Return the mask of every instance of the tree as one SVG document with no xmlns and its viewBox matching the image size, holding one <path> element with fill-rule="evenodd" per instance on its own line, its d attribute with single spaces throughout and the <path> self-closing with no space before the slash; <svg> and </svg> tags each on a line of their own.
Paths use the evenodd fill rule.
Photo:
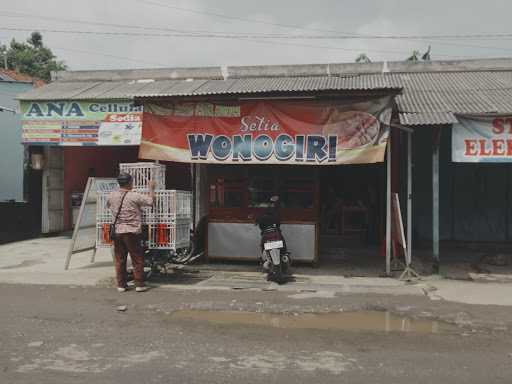
<svg viewBox="0 0 512 384">
<path fill-rule="evenodd" d="M 4 54 L 7 59 L 7 68 L 37 78 L 47 81 L 51 81 L 51 71 L 65 70 L 66 66 L 63 61 L 57 60 L 57 58 L 53 53 L 50 48 L 46 47 L 43 42 L 43 36 L 38 32 L 33 32 L 26 42 L 19 42 L 13 39 L 8 48 L 4 46 Z M 3 50 L 0 45 L 0 52 Z"/>
<path fill-rule="evenodd" d="M 371 63 L 371 59 L 366 55 L 368 54 L 362 53 L 356 58 L 355 62 L 358 63 Z"/>
<path fill-rule="evenodd" d="M 416 62 L 421 60 L 420 59 L 424 61 L 430 61 L 431 59 L 431 46 L 429 46 L 426 52 L 422 55 L 420 54 L 422 53 L 418 50 L 414 50 L 412 54 L 409 58 L 406 59 L 406 61 L 412 61 Z"/>
<path fill-rule="evenodd" d="M 3 67 L 3 68 L 7 68 L 7 47 L 4 45 L 0 44 L 0 53 L 1 61 L 0 65 L 4 66 Z"/>
<path fill-rule="evenodd" d="M 412 53 L 412 55 L 406 59 L 406 61 L 415 62 L 419 61 L 420 59 L 419 57 L 421 53 L 417 50 L 414 50 Z"/>
<path fill-rule="evenodd" d="M 426 61 L 430 61 L 431 59 L 431 54 L 430 56 L 431 50 L 431 46 L 429 46 L 427 51 L 423 54 L 422 59 L 422 60 Z"/>
<path fill-rule="evenodd" d="M 411 55 L 405 60 L 408 61 L 417 62 L 421 60 L 426 61 L 430 61 L 431 59 L 431 46 L 429 46 L 426 52 L 423 54 L 418 50 L 414 50 Z M 372 61 L 367 55 L 366 53 L 361 53 L 355 60 L 356 63 L 371 63 Z"/>
</svg>

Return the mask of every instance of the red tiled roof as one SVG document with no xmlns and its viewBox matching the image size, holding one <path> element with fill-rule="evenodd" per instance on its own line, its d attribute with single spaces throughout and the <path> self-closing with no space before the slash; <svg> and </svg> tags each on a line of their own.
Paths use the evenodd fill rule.
<svg viewBox="0 0 512 384">
<path fill-rule="evenodd" d="M 5 69 L 0 68 L 0 77 L 4 76 L 13 80 L 14 81 L 24 82 L 28 82 L 33 83 L 35 89 L 36 88 L 40 87 L 46 84 L 43 80 L 31 77 L 31 76 L 17 72 L 13 70 Z"/>
</svg>

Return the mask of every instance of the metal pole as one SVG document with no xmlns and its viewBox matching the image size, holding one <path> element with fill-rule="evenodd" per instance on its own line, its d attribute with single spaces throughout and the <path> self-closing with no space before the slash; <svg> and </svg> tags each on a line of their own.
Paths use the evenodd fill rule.
<svg viewBox="0 0 512 384">
<path fill-rule="evenodd" d="M 192 198 L 192 227 L 193 231 L 195 231 L 196 225 L 196 213 L 197 201 L 196 203 L 197 197 L 197 180 L 196 182 L 197 174 L 197 166 L 195 163 L 191 163 L 191 176 Z"/>
<path fill-rule="evenodd" d="M 432 162 L 432 197 L 433 201 L 432 224 L 432 237 L 433 265 L 433 272 L 438 274 L 439 270 L 439 143 L 435 142 L 433 143 Z"/>
<path fill-rule="evenodd" d="M 386 275 L 391 276 L 391 168 L 392 170 L 391 163 L 391 128 L 390 132 L 387 145 L 387 162 L 386 166 L 387 180 L 386 206 Z"/>
<path fill-rule="evenodd" d="M 412 133 L 407 133 L 408 144 L 407 147 L 407 211 L 407 246 L 406 265 L 410 266 L 412 259 L 412 166 Z"/>
</svg>

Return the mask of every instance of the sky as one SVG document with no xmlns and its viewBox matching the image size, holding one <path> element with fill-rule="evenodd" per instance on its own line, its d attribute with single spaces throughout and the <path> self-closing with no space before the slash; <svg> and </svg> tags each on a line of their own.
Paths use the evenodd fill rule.
<svg viewBox="0 0 512 384">
<path fill-rule="evenodd" d="M 512 57 L 512 33 L 510 18 L 512 14 L 512 1 L 508 0 L 317 0 L 313 1 L 295 0 L 209 0 L 0 0 L 0 43 L 7 43 L 12 39 L 25 40 L 32 30 L 41 30 L 46 45 L 73 70 L 172 67 L 188 67 L 230 65 L 252 65 L 354 62 L 358 54 L 365 53 L 373 61 L 405 60 L 415 49 L 424 52 L 431 46 L 431 58 L 441 60 L 498 57 Z M 486 35 L 508 34 L 508 36 L 481 37 L 475 38 L 475 34 Z M 390 40 L 389 36 L 410 37 Z M 444 40 L 433 36 L 448 35 Z M 387 38 L 367 38 L 371 35 Z"/>
</svg>

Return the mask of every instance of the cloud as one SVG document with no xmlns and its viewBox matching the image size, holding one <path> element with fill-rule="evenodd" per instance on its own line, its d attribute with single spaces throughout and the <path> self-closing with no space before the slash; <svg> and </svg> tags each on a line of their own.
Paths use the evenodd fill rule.
<svg viewBox="0 0 512 384">
<path fill-rule="evenodd" d="M 30 32 L 1 31 L 1 25 L 8 27 L 58 29 L 74 29 L 94 31 L 123 31 L 128 29 L 109 26 L 97 26 L 33 18 L 7 18 L 5 12 L 20 12 L 63 19 L 78 19 L 135 26 L 234 33 L 250 33 L 327 34 L 333 31 L 361 34 L 431 34 L 508 33 L 509 16 L 512 12 L 512 1 L 496 0 L 491 3 L 477 0 L 387 0 L 318 0 L 314 2 L 302 0 L 260 0 L 253 2 L 234 0 L 218 0 L 214 2 L 203 0 L 71 0 L 64 2 L 60 0 L 20 0 L 16 1 L 0 0 L 0 41 L 6 41 L 14 37 L 23 41 Z M 431 44 L 433 58 L 478 57 L 500 57 L 512 55 L 512 40 L 473 41 L 403 40 L 314 40 L 264 40 L 252 41 L 232 39 L 205 39 L 193 38 L 108 36 L 43 33 L 45 42 L 73 69 L 93 69 L 176 66 L 240 65 L 335 62 L 353 61 L 361 53 L 365 53 L 375 60 L 403 60 L 415 49 L 424 50 Z M 192 12 L 166 7 L 171 6 L 196 10 Z M 211 13 L 228 15 L 233 18 L 214 17 Z M 260 20 L 260 23 L 251 23 L 240 19 Z M 165 6 L 150 5 L 151 1 Z M 135 32 L 144 32 L 140 29 L 130 29 Z M 301 28 L 285 28 L 286 25 Z"/>
</svg>

